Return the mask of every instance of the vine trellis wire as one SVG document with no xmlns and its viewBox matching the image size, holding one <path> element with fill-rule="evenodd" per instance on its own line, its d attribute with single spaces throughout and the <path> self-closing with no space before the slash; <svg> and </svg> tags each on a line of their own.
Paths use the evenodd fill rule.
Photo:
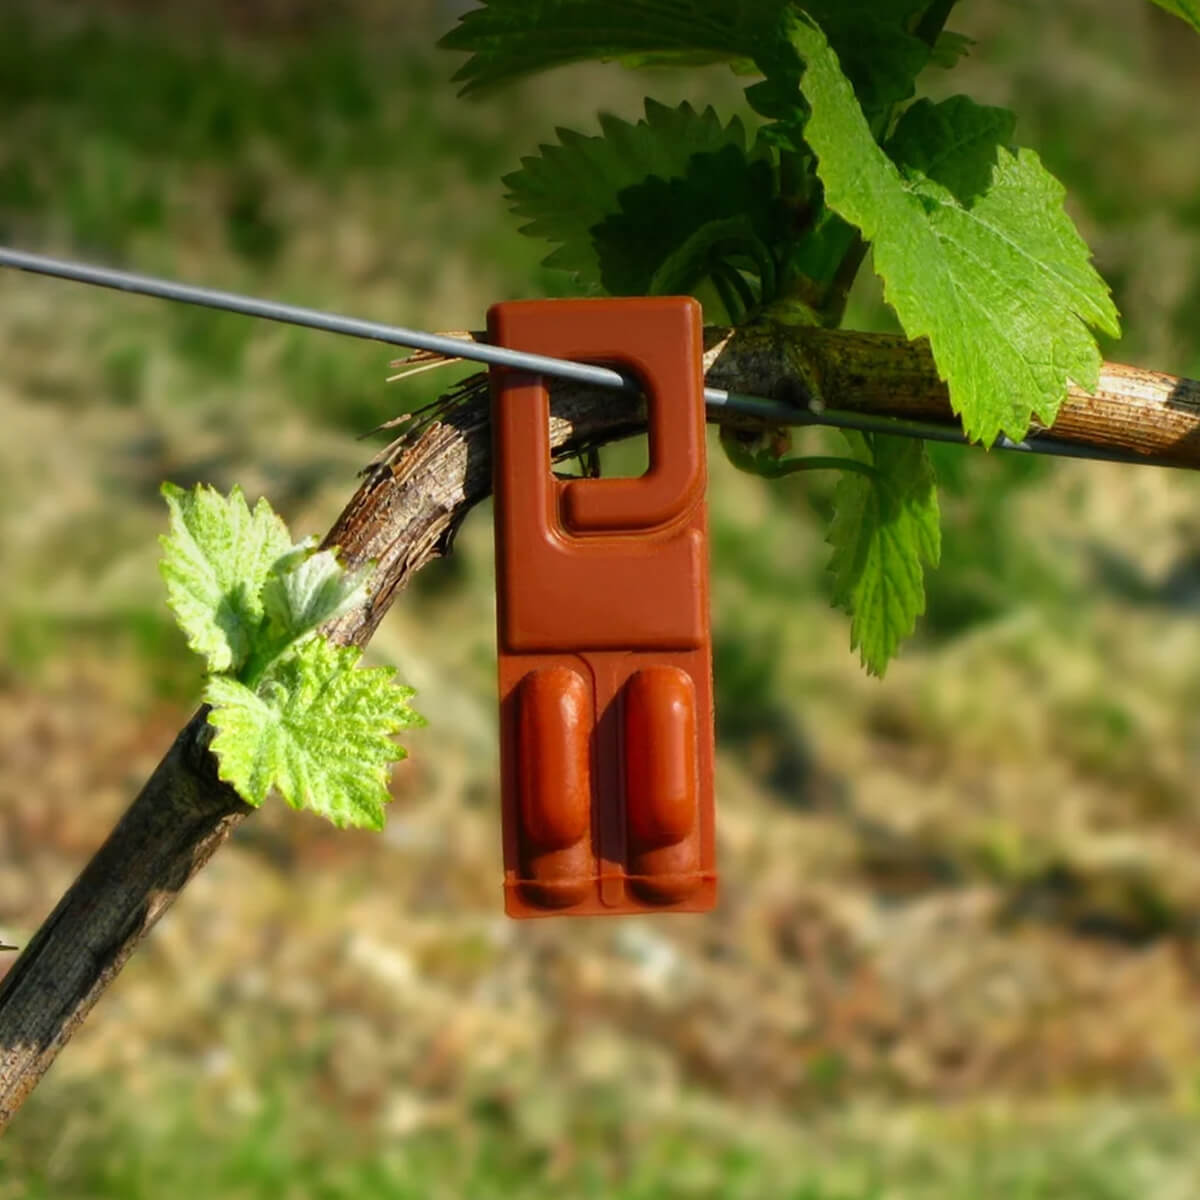
<svg viewBox="0 0 1200 1200">
<path fill-rule="evenodd" d="M 453 358 L 521 369 L 602 388 L 637 392 L 637 382 L 612 368 L 522 352 L 474 339 L 438 334 L 98 265 L 0 246 L 0 266 L 102 287 L 400 346 Z M 710 412 L 726 411 L 780 425 L 807 425 L 845 428 L 957 444 L 971 444 L 962 432 L 946 424 L 838 411 L 799 408 L 771 399 L 706 386 L 704 396 Z M 1004 450 L 1143 465 L 1160 465 L 1133 451 L 1076 444 L 1041 435 L 1019 442 L 1000 436 L 994 446 Z"/>
</svg>

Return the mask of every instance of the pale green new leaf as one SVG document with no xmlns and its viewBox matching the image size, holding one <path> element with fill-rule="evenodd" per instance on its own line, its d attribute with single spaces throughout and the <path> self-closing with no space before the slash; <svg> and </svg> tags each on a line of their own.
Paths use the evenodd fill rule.
<svg viewBox="0 0 1200 1200">
<path fill-rule="evenodd" d="M 1162 9 L 1182 19 L 1192 26 L 1196 31 L 1200 33 L 1200 3 L 1195 0 L 1152 0 Z"/>
<path fill-rule="evenodd" d="M 240 489 L 234 487 L 227 499 L 210 487 L 200 485 L 189 492 L 167 482 L 161 489 L 170 511 L 169 533 L 159 538 L 164 552 L 159 568 L 167 587 L 168 601 L 193 650 L 205 658 L 210 671 L 237 671 L 249 656 L 263 619 L 262 589 L 275 562 L 294 549 L 285 525 L 262 498 L 251 513 Z"/>
<path fill-rule="evenodd" d="M 940 526 L 934 473 L 923 443 L 915 440 L 845 432 L 852 456 L 874 468 L 872 474 L 845 471 L 836 487 L 834 516 L 827 539 L 833 548 L 830 564 L 833 602 L 851 615 L 851 649 L 859 649 L 863 665 L 872 673 L 882 677 L 901 640 L 913 633 L 916 618 L 925 608 L 924 565 L 936 566 L 940 556 Z"/>
<path fill-rule="evenodd" d="M 221 776 L 249 803 L 258 807 L 274 788 L 292 808 L 311 810 L 338 825 L 382 829 L 389 768 L 407 753 L 390 737 L 395 731 L 424 723 L 408 704 L 412 690 L 394 685 L 391 667 L 358 668 L 359 649 L 335 646 L 320 637 L 310 639 L 277 663 L 254 691 L 226 675 L 209 679 L 204 698 L 212 707 L 208 720 L 218 730 L 212 744 Z"/>
<path fill-rule="evenodd" d="M 812 109 L 805 137 L 816 154 L 827 205 L 858 228 L 871 243 L 875 268 L 909 338 L 928 337 L 940 375 L 948 381 L 951 401 L 970 436 L 990 445 L 1001 432 L 1018 441 L 1025 436 L 1034 414 L 1047 426 L 1053 422 L 1070 380 L 1085 388 L 1095 387 L 1101 359 L 1089 325 L 1116 336 L 1119 322 L 1106 285 L 1091 265 L 1088 250 L 1062 207 L 1064 190 L 1028 149 L 1013 153 L 998 145 L 988 187 L 967 204 L 939 179 L 955 173 L 940 143 L 925 148 L 940 164 L 936 179 L 925 173 L 911 143 L 904 163 L 894 163 L 874 140 L 851 87 L 820 29 L 797 21 L 791 36 L 806 65 L 802 89 Z M 978 161 L 979 143 L 971 133 L 994 122 L 993 111 L 958 100 L 950 125 L 973 163 Z M 932 138 L 937 122 L 928 122 Z"/>
<path fill-rule="evenodd" d="M 711 107 L 699 113 L 686 102 L 673 109 L 647 98 L 644 118 L 633 124 L 609 115 L 600 116 L 602 135 L 590 137 L 567 129 L 557 129 L 558 145 L 541 145 L 539 155 L 523 159 L 521 168 L 504 178 L 514 213 L 528 221 L 521 232 L 559 244 L 546 260 L 546 265 L 574 272 L 587 284 L 597 285 L 602 271 L 591 231 L 608 217 L 621 211 L 620 194 L 653 176 L 665 181 L 685 177 L 693 158 L 733 147 L 744 162 L 757 156 L 747 153 L 745 128 L 737 117 L 724 125 Z"/>
<path fill-rule="evenodd" d="M 262 591 L 265 609 L 280 640 L 290 643 L 303 637 L 326 621 L 331 620 L 347 611 L 362 600 L 370 573 L 369 568 L 348 572 L 338 562 L 334 551 L 325 549 L 276 566 Z"/>
</svg>

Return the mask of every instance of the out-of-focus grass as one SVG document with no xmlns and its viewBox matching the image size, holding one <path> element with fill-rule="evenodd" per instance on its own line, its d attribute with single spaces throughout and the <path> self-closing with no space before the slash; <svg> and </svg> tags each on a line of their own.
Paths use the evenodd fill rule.
<svg viewBox="0 0 1200 1200">
<path fill-rule="evenodd" d="M 515 235 L 500 206 L 479 201 L 510 162 L 518 128 L 539 122 L 527 108 L 457 106 L 437 79 L 425 39 L 379 52 L 362 42 L 328 36 L 310 44 L 284 45 L 274 54 L 176 42 L 126 23 L 112 26 L 60 5 L 58 24 L 17 5 L 0 14 L 0 99 L 6 116 L 0 138 L 0 234 L 23 244 L 67 243 L 73 250 L 156 269 L 222 279 L 282 296 L 311 295 L 317 279 L 323 304 L 353 307 L 379 302 L 378 315 L 402 320 L 437 304 L 427 285 L 434 276 L 457 303 L 538 280 L 536 249 Z M 100 354 L 102 398 L 136 403 L 149 361 L 163 354 L 218 381 L 245 380 L 250 347 L 263 345 L 261 327 L 242 318 L 191 308 L 136 303 L 96 330 L 70 330 L 72 341 Z M 270 374 L 309 418 L 360 432 L 391 410 L 364 377 L 362 348 L 345 340 L 272 330 Z M 435 395 L 436 381 L 406 388 L 405 401 L 415 405 Z M 480 285 L 463 290 L 461 272 L 477 270 Z M 180 387 L 175 403 L 186 404 L 194 388 Z"/>
<path fill-rule="evenodd" d="M 99 1089 L 60 1098 L 72 1115 L 42 1137 L 0 1145 L 0 1199 L 9 1200 L 156 1200 L 162 1196 L 250 1200 L 279 1198 L 412 1200 L 531 1200 L 551 1194 L 567 1200 L 1021 1200 L 1126 1200 L 1130 1197 L 1188 1197 L 1200 1168 L 1193 1112 L 1181 1107 L 1092 1102 L 1066 1116 L 1052 1112 L 1019 1113 L 996 1105 L 956 1111 L 911 1110 L 903 1115 L 862 1109 L 808 1120 L 802 1126 L 717 1124 L 713 1114 L 686 1104 L 646 1128 L 622 1118 L 620 1096 L 579 1098 L 578 1110 L 556 1138 L 540 1138 L 520 1128 L 502 1108 L 481 1103 L 468 1125 L 372 1140 L 336 1118 L 331 1122 L 302 1107 L 305 1085 L 283 1079 L 254 1112 L 218 1115 L 207 1109 L 187 1081 L 153 1112 L 131 1111 Z"/>
</svg>

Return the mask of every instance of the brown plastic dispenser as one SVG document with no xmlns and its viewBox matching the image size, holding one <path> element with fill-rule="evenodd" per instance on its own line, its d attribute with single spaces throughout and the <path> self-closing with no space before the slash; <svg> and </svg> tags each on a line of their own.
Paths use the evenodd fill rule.
<svg viewBox="0 0 1200 1200">
<path fill-rule="evenodd" d="M 708 594 L 705 432 L 700 307 L 690 298 L 525 301 L 496 304 L 487 315 L 492 343 L 550 356 L 604 363 L 638 377 L 648 400 L 650 467 L 641 478 L 559 480 L 550 471 L 548 395 L 542 377 L 511 368 L 491 368 L 506 913 L 513 917 L 709 910 L 715 903 L 711 651 Z"/>
</svg>

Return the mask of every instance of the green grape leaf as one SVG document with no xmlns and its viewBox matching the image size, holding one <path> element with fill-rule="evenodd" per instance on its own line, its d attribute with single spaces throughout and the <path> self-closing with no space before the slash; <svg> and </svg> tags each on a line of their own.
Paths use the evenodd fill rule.
<svg viewBox="0 0 1200 1200">
<path fill-rule="evenodd" d="M 684 294 L 696 295 L 703 280 L 723 270 L 719 286 L 730 321 L 736 320 L 734 315 L 758 306 L 762 295 L 769 295 L 772 289 L 770 283 L 760 284 L 760 297 L 756 298 L 744 280 L 743 268 L 763 276 L 764 268 L 757 265 L 769 262 L 769 252 L 758 240 L 750 221 L 741 216 L 709 221 L 683 239 L 682 243 L 668 252 L 656 269 L 646 275 L 636 263 L 626 260 L 631 269 L 624 284 L 605 276 L 606 287 L 615 294 L 677 295 Z M 768 279 L 774 276 L 773 265 L 765 268 Z"/>
<path fill-rule="evenodd" d="M 254 690 L 225 675 L 210 677 L 203 696 L 212 709 L 207 720 L 217 731 L 212 743 L 221 776 L 250 804 L 259 807 L 273 787 L 292 808 L 314 811 L 341 827 L 383 828 L 389 766 L 407 754 L 390 736 L 396 731 L 424 723 L 408 704 L 413 691 L 393 684 L 391 667 L 358 668 L 359 649 L 335 646 L 318 636 L 300 644 L 295 651 L 277 661 Z"/>
<path fill-rule="evenodd" d="M 932 58 L 931 48 L 908 30 L 915 17 L 927 7 L 927 0 L 810 0 L 803 4 L 782 4 L 769 40 L 765 39 L 755 61 L 766 79 L 746 89 L 746 98 L 755 111 L 782 124 L 768 136 L 802 150 L 799 124 L 807 115 L 807 107 L 799 86 L 805 63 L 790 33 L 801 7 L 825 34 L 864 111 L 872 119 L 913 94 L 916 78 Z"/>
<path fill-rule="evenodd" d="M 687 294 L 723 260 L 757 273 L 765 288 L 773 282 L 773 262 L 770 249 L 787 237 L 787 213 L 778 198 L 777 175 L 769 161 L 750 158 L 742 148 L 730 143 L 716 152 L 692 155 L 683 177 L 667 180 L 654 175 L 622 191 L 618 197 L 619 208 L 590 231 L 604 288 L 611 294 Z"/>
<path fill-rule="evenodd" d="M 931 59 L 930 47 L 906 30 L 909 20 L 928 6 L 927 0 L 822 0 L 800 5 L 819 25 L 837 56 L 862 108 L 869 114 L 875 114 L 913 94 L 916 78 Z"/>
<path fill-rule="evenodd" d="M 761 73 L 753 59 L 743 56 L 732 55 L 726 50 L 698 50 L 654 50 L 621 55 L 617 60 L 621 66 L 631 69 L 656 68 L 693 68 L 721 64 L 727 65 L 735 75 L 757 75 Z"/>
<path fill-rule="evenodd" d="M 638 0 L 488 0 L 462 15 L 459 25 L 443 37 L 439 46 L 472 55 L 453 77 L 465 93 L 488 90 L 525 75 L 578 61 L 651 58 L 663 62 L 661 55 L 692 63 L 726 61 L 741 65 L 777 37 L 780 15 L 789 5 L 789 0 Z"/>
<path fill-rule="evenodd" d="M 621 211 L 619 195 L 654 175 L 663 180 L 684 178 L 695 155 L 711 155 L 730 148 L 745 162 L 754 157 L 747 151 L 745 129 L 737 117 L 724 125 L 711 107 L 699 113 L 686 102 L 672 109 L 647 98 L 644 118 L 633 124 L 609 115 L 600 116 L 601 136 L 589 136 L 559 128 L 557 145 L 541 145 L 539 155 L 523 159 L 521 169 L 504 178 L 514 213 L 528 221 L 521 232 L 559 244 L 544 263 L 576 274 L 585 285 L 599 285 L 602 271 L 591 231 L 608 217 Z"/>
<path fill-rule="evenodd" d="M 913 633 L 916 617 L 925 611 L 924 565 L 936 566 L 940 556 L 940 527 L 934 472 L 922 441 L 844 431 L 852 457 L 873 468 L 870 474 L 846 471 L 835 490 L 834 516 L 827 539 L 833 548 L 831 563 L 833 602 L 851 615 L 851 650 L 858 649 L 866 670 L 882 678 L 901 640 Z"/>
<path fill-rule="evenodd" d="M 962 206 L 967 206 L 989 188 L 997 162 L 998 148 L 1011 140 L 1015 126 L 1015 116 L 1010 110 L 978 105 L 965 96 L 955 96 L 937 104 L 923 99 L 909 106 L 885 145 L 886 152 L 901 168 L 902 174 L 919 182 L 922 175 L 949 190 Z"/>
<path fill-rule="evenodd" d="M 1195 0 L 1153 0 L 1159 7 L 1185 21 L 1196 31 L 1200 33 L 1200 4 Z"/>
<path fill-rule="evenodd" d="M 170 511 L 169 532 L 159 538 L 164 552 L 159 570 L 166 584 L 169 604 L 192 649 L 205 658 L 209 671 L 237 671 L 248 658 L 264 619 L 262 589 L 276 561 L 294 551 L 286 526 L 262 498 L 251 514 L 241 490 L 235 487 L 226 499 L 211 487 L 199 486 L 189 492 L 166 482 L 161 490 Z"/>
<path fill-rule="evenodd" d="M 349 573 L 338 562 L 333 550 L 324 550 L 278 564 L 263 588 L 263 605 L 274 629 L 284 643 L 290 643 L 300 639 L 323 623 L 344 613 L 362 600 L 371 571 L 369 566 Z"/>
<path fill-rule="evenodd" d="M 629 66 L 691 66 L 724 62 L 741 75 L 756 69 L 769 76 L 782 73 L 798 79 L 798 65 L 785 37 L 789 14 L 802 6 L 826 31 L 865 107 L 872 112 L 912 94 L 913 81 L 930 57 L 929 47 L 907 31 L 912 18 L 926 7 L 929 0 L 810 0 L 802 5 L 790 0 L 547 0 L 487 0 L 466 12 L 439 45 L 471 55 L 454 77 L 465 93 L 486 91 L 533 73 L 584 60 L 618 60 Z"/>
<path fill-rule="evenodd" d="M 946 69 L 954 68 L 962 58 L 970 54 L 972 47 L 977 43 L 968 36 L 951 31 L 942 31 L 938 36 L 931 53 L 929 62 L 933 65 Z"/>
<path fill-rule="evenodd" d="M 969 435 L 989 446 L 1000 433 L 1022 440 L 1034 414 L 1046 425 L 1052 424 L 1070 380 L 1087 389 L 1096 386 L 1101 358 L 1089 325 L 1116 337 L 1119 319 L 1106 286 L 1091 264 L 1088 250 L 1062 207 L 1064 190 L 1030 150 L 1011 152 L 997 145 L 989 186 L 969 204 L 962 204 L 948 187 L 921 171 L 913 142 L 908 145 L 909 160 L 898 165 L 877 145 L 852 89 L 820 29 L 799 19 L 792 28 L 792 39 L 807 64 L 802 86 L 811 109 L 805 136 L 816 157 L 828 207 L 859 228 L 872 246 L 875 268 L 883 281 L 885 294 L 909 338 L 928 337 L 938 371 L 948 383 L 951 401 Z M 958 100 L 950 124 L 968 162 L 978 163 L 979 149 L 969 130 L 994 123 L 993 111 Z M 943 178 L 970 179 L 971 170 L 961 171 L 935 142 L 924 150 Z M 931 139 L 938 122 L 927 125 Z"/>
</svg>

